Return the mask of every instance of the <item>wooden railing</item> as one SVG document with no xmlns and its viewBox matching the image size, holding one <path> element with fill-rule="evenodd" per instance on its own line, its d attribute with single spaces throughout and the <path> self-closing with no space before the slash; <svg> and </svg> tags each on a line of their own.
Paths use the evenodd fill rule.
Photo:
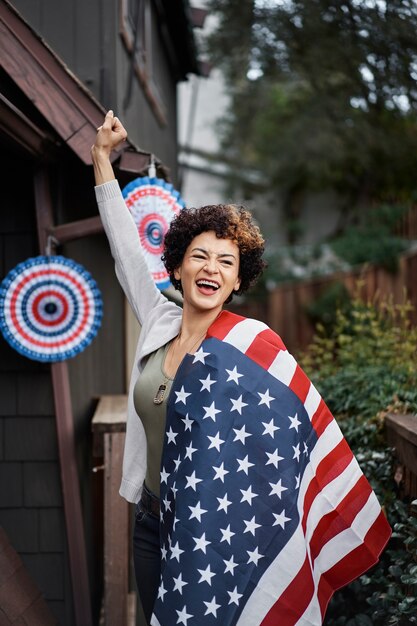
<svg viewBox="0 0 417 626">
<path fill-rule="evenodd" d="M 104 527 L 103 553 L 104 584 L 101 625 L 106 626 L 134 626 L 136 619 L 136 592 L 129 593 L 129 563 L 130 543 L 129 504 L 118 494 L 121 480 L 123 453 L 126 427 L 127 397 L 122 395 L 119 396 L 102 396 L 99 401 L 92 421 L 93 441 L 93 454 L 96 463 L 95 470 L 104 472 L 103 489 L 103 519 Z"/>
<path fill-rule="evenodd" d="M 358 294 L 365 300 L 372 300 L 377 296 L 384 298 L 392 297 L 394 303 L 403 303 L 407 298 L 414 307 L 412 323 L 417 323 L 417 252 L 415 251 L 400 257 L 398 272 L 393 274 L 379 267 L 370 265 L 347 272 L 340 272 L 303 281 L 281 284 L 268 294 L 265 302 L 248 302 L 242 305 L 234 305 L 230 308 L 237 313 L 250 317 L 254 317 L 266 323 L 279 334 L 290 351 L 295 351 L 305 349 L 311 341 L 314 334 L 315 327 L 307 312 L 308 305 L 316 300 L 333 284 L 337 282 L 342 283 L 351 295 L 357 292 L 359 281 L 361 286 Z"/>
<path fill-rule="evenodd" d="M 417 499 L 417 416 L 409 414 L 405 415 L 389 414 L 385 419 L 387 441 L 390 446 L 394 447 L 398 463 L 396 470 L 396 479 L 403 497 L 413 499 Z"/>
</svg>

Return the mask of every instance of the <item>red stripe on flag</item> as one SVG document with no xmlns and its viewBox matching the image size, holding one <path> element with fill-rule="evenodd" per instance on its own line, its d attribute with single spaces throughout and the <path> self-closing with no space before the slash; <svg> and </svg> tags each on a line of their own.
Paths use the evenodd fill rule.
<svg viewBox="0 0 417 626">
<path fill-rule="evenodd" d="M 300 400 L 304 403 L 311 385 L 310 381 L 304 372 L 298 364 L 295 371 L 295 372 L 291 381 L 289 387 L 297 396 Z"/>
<path fill-rule="evenodd" d="M 314 414 L 311 421 L 314 429 L 319 438 L 327 427 L 334 419 L 330 411 L 324 401 L 321 398 L 318 408 Z"/>
<path fill-rule="evenodd" d="M 364 542 L 344 557 L 330 569 L 323 573 L 318 586 L 317 593 L 322 616 L 324 616 L 327 606 L 335 590 L 349 583 L 356 578 L 361 575 L 377 562 L 380 555 L 391 535 L 391 529 L 382 510 L 364 538 Z"/>
<path fill-rule="evenodd" d="M 213 337 L 218 339 L 223 340 L 232 329 L 240 322 L 246 319 L 246 318 L 228 311 L 223 311 L 219 316 L 213 323 L 209 328 L 207 332 L 207 337 Z"/>
<path fill-rule="evenodd" d="M 353 454 L 348 445 L 346 440 L 342 439 L 339 443 L 318 465 L 315 476 L 311 481 L 307 489 L 304 500 L 304 512 L 302 525 L 304 533 L 306 529 L 306 521 L 312 504 L 319 493 L 346 468 L 353 458 Z"/>
<path fill-rule="evenodd" d="M 334 510 L 323 516 L 316 528 L 310 541 L 310 552 L 313 563 L 316 558 L 325 544 L 341 532 L 350 527 L 356 516 L 366 503 L 372 492 L 372 488 L 363 474 L 350 491 Z"/>
<path fill-rule="evenodd" d="M 258 334 L 245 353 L 247 357 L 248 357 L 262 367 L 267 370 L 275 359 L 279 351 L 286 349 L 281 339 L 271 329 L 265 329 Z"/>
<path fill-rule="evenodd" d="M 314 590 L 314 583 L 309 560 L 307 556 L 303 565 L 297 574 L 274 605 L 271 608 L 261 623 L 262 626 L 294 626 L 301 617 L 310 603 Z"/>
</svg>

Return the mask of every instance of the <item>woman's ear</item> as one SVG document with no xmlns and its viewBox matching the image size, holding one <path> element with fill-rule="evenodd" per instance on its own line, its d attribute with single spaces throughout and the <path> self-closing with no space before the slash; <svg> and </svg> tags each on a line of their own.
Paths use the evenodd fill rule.
<svg viewBox="0 0 417 626">
<path fill-rule="evenodd" d="M 239 290 L 241 284 L 241 280 L 240 277 L 238 277 L 235 283 L 233 290 L 235 292 Z"/>
<path fill-rule="evenodd" d="M 176 280 L 180 281 L 181 279 L 181 273 L 180 268 L 178 268 L 174 270 L 174 276 Z"/>
</svg>

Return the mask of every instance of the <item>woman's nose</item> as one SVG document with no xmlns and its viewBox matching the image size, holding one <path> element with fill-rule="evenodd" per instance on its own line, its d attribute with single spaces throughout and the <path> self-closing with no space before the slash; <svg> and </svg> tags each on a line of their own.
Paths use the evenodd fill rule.
<svg viewBox="0 0 417 626">
<path fill-rule="evenodd" d="M 207 260 L 205 267 L 206 271 L 211 274 L 217 272 L 217 263 L 215 258 L 211 257 Z"/>
</svg>

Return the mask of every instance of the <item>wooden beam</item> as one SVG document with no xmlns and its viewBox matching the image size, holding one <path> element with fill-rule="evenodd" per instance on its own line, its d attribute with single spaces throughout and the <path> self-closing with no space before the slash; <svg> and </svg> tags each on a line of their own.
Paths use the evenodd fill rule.
<svg viewBox="0 0 417 626">
<path fill-rule="evenodd" d="M 103 233 L 103 225 L 99 216 L 94 217 L 59 225 L 49 229 L 49 233 L 56 238 L 59 242 L 61 244 L 86 236 Z"/>
<path fill-rule="evenodd" d="M 75 448 L 74 428 L 68 368 L 67 362 L 51 363 L 52 380 L 55 406 L 56 423 L 66 526 L 76 626 L 92 626 L 92 615 L 82 511 Z M 45 250 L 48 234 L 53 228 L 53 217 L 52 204 L 48 176 L 45 169 L 40 169 L 35 175 L 35 198 L 39 243 L 41 251 Z"/>
</svg>

